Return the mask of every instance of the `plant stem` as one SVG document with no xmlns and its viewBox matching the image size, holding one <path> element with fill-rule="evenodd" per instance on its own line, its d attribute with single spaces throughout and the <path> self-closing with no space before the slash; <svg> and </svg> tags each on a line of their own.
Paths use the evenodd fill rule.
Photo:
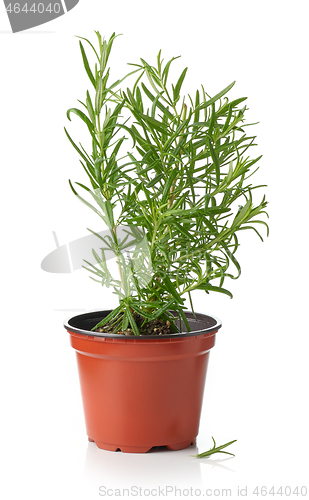
<svg viewBox="0 0 309 500">
<path fill-rule="evenodd" d="M 117 263 L 120 277 L 122 285 L 122 289 L 124 290 L 123 276 L 122 269 L 119 260 L 117 256 Z M 114 225 L 113 228 L 114 236 L 115 234 L 116 243 L 118 246 L 117 233 L 116 225 Z"/>
<path fill-rule="evenodd" d="M 176 185 L 176 181 L 178 177 L 178 175 L 177 175 L 170 189 L 170 193 L 168 205 L 168 209 L 170 209 L 172 206 L 174 202 L 175 198 L 174 193 Z M 185 103 L 183 105 L 183 111 L 181 120 L 184 122 L 186 118 L 187 112 L 187 107 Z M 180 135 L 178 141 L 178 145 L 180 141 L 182 136 L 182 135 Z M 179 166 L 179 162 L 176 163 L 176 168 L 180 167 Z M 183 130 L 182 128 L 181 133 Z"/>
</svg>

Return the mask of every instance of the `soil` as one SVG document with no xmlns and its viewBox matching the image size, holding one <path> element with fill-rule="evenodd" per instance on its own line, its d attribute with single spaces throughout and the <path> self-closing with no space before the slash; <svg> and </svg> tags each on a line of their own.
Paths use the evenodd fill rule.
<svg viewBox="0 0 309 500">
<path fill-rule="evenodd" d="M 169 335 L 173 333 L 171 327 L 171 323 L 167 319 L 167 321 L 156 319 L 147 323 L 142 326 L 144 319 L 141 315 L 135 315 L 134 318 L 139 329 L 141 335 L 154 335 L 152 336 L 161 335 Z M 114 326 L 108 323 L 102 327 L 97 328 L 94 332 L 107 333 L 112 333 L 122 335 L 134 335 L 133 331 L 130 324 L 128 328 L 124 331 L 120 330 L 114 333 Z"/>
</svg>

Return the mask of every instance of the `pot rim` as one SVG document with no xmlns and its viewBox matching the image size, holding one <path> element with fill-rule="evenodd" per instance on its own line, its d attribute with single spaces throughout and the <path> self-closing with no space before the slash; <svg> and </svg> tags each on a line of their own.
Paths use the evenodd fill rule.
<svg viewBox="0 0 309 500">
<path fill-rule="evenodd" d="M 74 324 L 79 317 L 80 320 L 93 321 L 97 314 L 102 320 L 102 314 L 111 312 L 111 310 L 107 310 L 99 311 L 95 310 L 72 316 L 71 316 L 65 320 L 63 326 L 70 333 L 76 333 L 82 335 L 101 338 L 110 338 L 132 340 L 143 340 L 147 339 L 157 341 L 163 339 L 181 338 L 217 332 L 222 326 L 221 320 L 214 316 L 196 312 L 194 313 L 198 320 L 210 323 L 210 326 L 198 330 L 194 330 L 190 332 L 180 332 L 167 335 L 123 335 L 107 333 L 93 332 L 92 331 L 79 328 Z M 196 321 L 193 314 L 190 310 L 184 310 L 185 313 L 188 320 L 192 322 Z M 97 322 L 99 322 L 99 317 Z"/>
</svg>

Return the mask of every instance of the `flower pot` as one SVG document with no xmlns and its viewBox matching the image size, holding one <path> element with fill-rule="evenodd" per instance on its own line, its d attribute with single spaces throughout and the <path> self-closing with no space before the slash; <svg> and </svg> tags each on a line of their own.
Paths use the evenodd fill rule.
<svg viewBox="0 0 309 500">
<path fill-rule="evenodd" d="M 115 451 L 119 449 L 123 452 L 143 453 L 157 446 L 164 446 L 172 450 L 179 450 L 194 444 L 198 432 L 209 353 L 215 342 L 215 334 L 222 325 L 216 318 L 196 313 L 197 322 L 190 311 L 186 313 L 192 332 L 187 332 L 161 336 L 133 336 L 101 334 L 90 331 L 110 310 L 83 314 L 70 318 L 64 325 L 70 334 L 71 344 L 76 352 L 88 439 L 95 442 L 98 447 L 106 450 Z"/>
</svg>

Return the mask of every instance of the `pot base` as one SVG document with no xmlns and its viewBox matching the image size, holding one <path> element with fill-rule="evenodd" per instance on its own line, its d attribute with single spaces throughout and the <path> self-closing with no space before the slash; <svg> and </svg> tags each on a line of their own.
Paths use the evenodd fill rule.
<svg viewBox="0 0 309 500">
<path fill-rule="evenodd" d="M 92 439 L 88 437 L 88 441 L 96 444 L 99 449 L 103 449 L 109 451 L 113 451 L 115 452 L 119 450 L 124 453 L 145 453 L 151 450 L 154 446 L 124 446 L 118 445 L 120 446 L 100 442 L 96 442 Z M 183 442 L 166 445 L 166 448 L 169 450 L 175 451 L 187 448 L 196 443 L 196 438 L 191 439 L 193 440 L 188 440 Z"/>
</svg>

